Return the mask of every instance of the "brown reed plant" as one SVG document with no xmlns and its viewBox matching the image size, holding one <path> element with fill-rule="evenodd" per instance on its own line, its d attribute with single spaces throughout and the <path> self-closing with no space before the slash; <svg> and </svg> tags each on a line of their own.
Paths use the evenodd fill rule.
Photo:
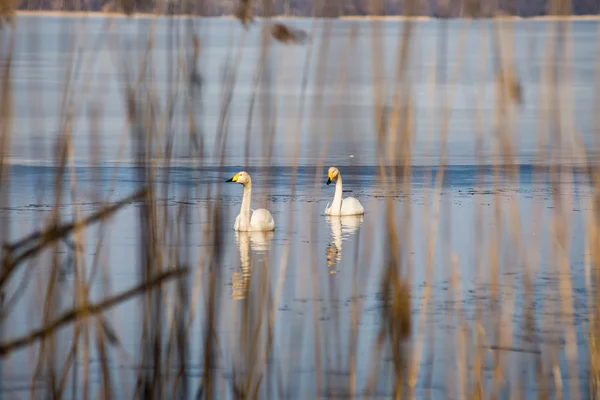
<svg viewBox="0 0 600 400">
<path fill-rule="evenodd" d="M 418 0 L 405 2 L 406 19 L 394 48 L 383 46 L 387 27 L 381 20 L 351 25 L 343 42 L 335 36 L 339 21 L 320 20 L 316 10 L 309 35 L 288 23 L 273 22 L 274 3 L 242 1 L 231 10 L 244 26 L 237 44 L 228 48 L 215 132 L 203 131 L 205 81 L 197 66 L 204 56 L 203 46 L 211 42 L 200 18 L 167 21 L 167 89 L 162 88 L 152 58 L 156 49 L 156 19 L 146 26 L 146 46 L 137 66 L 108 39 L 94 49 L 110 51 L 124 78 L 123 96 L 127 117 L 115 156 L 120 164 L 129 142 L 136 184 L 131 194 L 112 199 L 112 194 L 93 193 L 97 209 L 86 213 L 76 164 L 75 114 L 81 93 L 96 93 L 87 81 L 79 87 L 73 76 L 92 68 L 96 55 L 82 62 L 73 40 L 62 89 L 61 116 L 54 157 L 53 200 L 47 219 L 35 231 L 20 238 L 11 238 L 10 227 L 16 223 L 8 210 L 0 228 L 2 245 L 0 354 L 6 360 L 27 348 L 33 355 L 30 395 L 37 397 L 44 391 L 56 398 L 67 397 L 69 381 L 72 398 L 89 398 L 96 387 L 98 397 L 189 398 L 254 398 L 306 396 L 347 398 L 384 396 L 416 398 L 433 395 L 432 375 L 442 369 L 446 380 L 444 398 L 527 398 L 526 380 L 511 370 L 515 360 L 531 356 L 533 379 L 542 398 L 555 391 L 560 396 L 598 398 L 600 369 L 598 360 L 599 276 L 597 167 L 586 158 L 587 178 L 594 192 L 585 215 L 586 345 L 589 350 L 589 386 L 582 388 L 575 319 L 576 305 L 570 257 L 576 168 L 553 164 L 535 168 L 533 172 L 551 178 L 552 213 L 547 226 L 542 224 L 542 202 L 527 216 L 516 198 L 505 199 L 503 190 L 520 186 L 516 122 L 529 97 L 514 64 L 515 20 L 485 20 L 490 30 L 480 38 L 481 60 L 479 81 L 485 81 L 487 42 L 492 43 L 494 78 L 493 120 L 490 125 L 476 106 L 474 117 L 478 188 L 491 185 L 492 195 L 474 194 L 475 243 L 472 250 L 476 275 L 475 290 L 487 293 L 469 316 L 462 263 L 451 242 L 452 224 L 458 224 L 450 206 L 448 140 L 456 87 L 463 65 L 467 36 L 474 24 L 467 20 L 461 28 L 456 53 L 451 53 L 449 21 L 438 21 L 433 68 L 427 80 L 432 109 L 428 136 L 440 143 L 438 166 L 426 169 L 427 202 L 420 216 L 415 205 L 415 142 L 422 134 L 417 119 L 413 60 L 419 48 Z M 277 231 L 284 225 L 281 258 L 254 254 L 248 233 L 248 248 L 238 247 L 246 278 L 243 298 L 234 303 L 224 299 L 228 270 L 227 242 L 234 237 L 220 179 L 209 185 L 203 178 L 231 167 L 226 152 L 233 139 L 242 148 L 240 136 L 231 135 L 246 39 L 254 24 L 262 26 L 243 139 L 245 169 L 254 168 L 249 143 L 256 142 L 268 164 L 262 171 L 266 194 L 260 197 L 261 206 L 268 206 L 276 153 L 277 122 L 283 117 L 277 92 L 278 52 L 287 44 L 305 44 L 296 116 L 283 125 L 283 134 L 292 137 L 290 196 L 297 197 L 303 127 L 314 134 L 306 142 L 317 149 L 312 197 L 319 199 L 339 115 L 352 82 L 359 39 L 370 34 L 373 135 L 377 151 L 376 182 L 382 185 L 384 199 L 369 209 L 354 248 L 344 252 L 352 258 L 348 312 L 339 307 L 340 289 L 334 276 L 324 283 L 316 244 L 321 238 L 314 219 L 321 216 L 316 201 L 299 206 L 307 219 L 276 213 Z M 585 154 L 573 123 L 569 68 L 556 66 L 572 58 L 572 40 L 566 22 L 558 22 L 548 48 L 547 71 L 543 72 L 538 136 L 538 156 L 547 162 Z M 113 220 L 132 207 L 136 213 L 137 283 L 113 294 L 114 271 L 106 262 L 106 244 Z M 13 338 L 3 333 L 21 299 L 15 281 L 30 271 L 48 270 L 39 280 L 41 316 L 31 331 Z M 15 30 L 9 30 L 9 48 L 3 48 L 0 149 L 11 149 L 13 139 Z M 292 273 L 305 286 L 306 304 L 297 308 L 306 314 L 299 330 L 278 322 Z M 376 278 L 380 305 L 375 337 L 364 350 L 367 278 Z M 100 96 L 88 115 L 90 155 L 98 164 L 105 109 Z M 535 287 L 541 268 L 542 239 L 530 237 L 525 228 L 527 221 L 534 232 L 549 231 L 548 269 L 557 276 L 546 290 Z M 10 150 L 0 152 L 0 208 L 12 207 Z M 199 185 L 180 186 L 172 180 L 178 170 L 176 148 L 180 141 L 194 167 L 187 172 Z M 58 255 L 65 244 L 73 267 L 73 297 L 63 294 L 59 284 L 65 262 Z M 314 381 L 296 382 L 297 354 L 309 353 Z M 312 251 L 294 265 L 295 229 L 306 231 Z M 533 339 L 555 317 L 564 323 L 548 346 Z M 135 298 L 136 315 L 119 322 L 110 311 Z M 447 291 L 437 298 L 435 259 L 441 259 Z M 136 344 L 125 343 L 119 328 L 125 323 L 135 327 Z M 135 381 L 130 388 L 115 366 L 132 365 Z M 419 299 L 413 284 L 416 270 L 425 270 L 425 281 Z M 573 145 L 546 155 L 542 149 L 549 140 Z M 482 16 L 481 5 L 466 1 L 464 11 L 469 18 Z M 539 306 L 535 296 L 554 291 L 559 302 Z M 484 155 L 484 133 L 491 127 L 494 145 L 490 155 Z M 393 55 L 394 73 L 386 83 L 385 54 Z M 424 249 L 422 266 L 413 261 L 418 239 Z M 435 338 L 440 324 L 453 325 L 452 334 Z M 368 2 L 371 14 L 383 14 L 383 2 Z M 481 105 L 486 94 L 479 87 L 470 100 Z M 113 35 L 126 35 L 117 24 L 105 24 Z M 65 354 L 61 345 L 66 326 L 71 328 Z M 438 341 L 447 341 L 443 355 L 433 354 Z M 102 284 L 102 299 L 93 299 L 92 287 Z M 446 308 L 442 319 L 433 315 L 441 300 Z M 554 3 L 555 13 L 570 12 L 565 3 Z M 569 384 L 565 380 L 561 357 L 567 358 Z M 414 223 L 423 225 L 422 238 L 415 238 Z M 99 359 L 98 376 L 91 370 L 92 357 Z M 376 245 L 383 245 L 383 258 L 375 259 Z M 133 12 L 136 5 L 123 3 L 125 15 Z M 266 18 L 258 23 L 253 17 L 258 9 Z M 118 172 L 113 172 L 110 188 L 115 189 Z M 190 225 L 202 220 L 197 236 Z M 524 300 L 519 303 L 514 292 L 521 288 Z M 492 204 L 488 213 L 481 204 L 484 198 Z M 183 139 L 173 132 L 185 125 Z M 317 93 L 307 95 L 310 80 Z M 383 218 L 385 226 L 376 228 L 377 217 Z M 291 337 L 291 350 L 280 342 Z M 183 109 L 183 125 L 175 114 Z M 322 89 L 332 85 L 332 97 Z M 95 243 L 86 239 L 98 231 Z M 456 59 L 455 70 L 445 68 Z M 31 104 L 40 101 L 30 92 Z M 255 107 L 261 116 L 255 125 Z M 305 110 L 310 99 L 312 115 Z M 555 343 L 564 338 L 564 349 Z"/>
</svg>

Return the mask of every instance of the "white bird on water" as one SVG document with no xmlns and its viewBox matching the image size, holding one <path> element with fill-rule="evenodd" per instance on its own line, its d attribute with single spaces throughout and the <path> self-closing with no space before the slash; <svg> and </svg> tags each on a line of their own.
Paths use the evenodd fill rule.
<svg viewBox="0 0 600 400">
<path fill-rule="evenodd" d="M 234 231 L 246 232 L 255 231 L 272 231 L 276 228 L 271 213 L 265 209 L 250 210 L 252 187 L 252 182 L 248 172 L 242 171 L 236 174 L 225 182 L 235 182 L 243 185 L 243 195 L 240 214 L 236 217 L 235 222 L 233 227 Z"/>
<path fill-rule="evenodd" d="M 360 202 L 355 197 L 348 197 L 342 200 L 342 180 L 341 175 L 338 169 L 334 167 L 329 167 L 328 174 L 327 186 L 334 180 L 336 180 L 336 187 L 333 201 L 330 208 L 328 203 L 325 209 L 325 215 L 336 215 L 340 216 L 353 215 L 364 215 L 364 209 Z"/>
</svg>

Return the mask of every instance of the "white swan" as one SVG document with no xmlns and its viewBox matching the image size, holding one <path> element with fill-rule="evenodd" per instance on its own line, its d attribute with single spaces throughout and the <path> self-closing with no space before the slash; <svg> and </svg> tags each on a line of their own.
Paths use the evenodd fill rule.
<svg viewBox="0 0 600 400">
<path fill-rule="evenodd" d="M 328 203 L 325 209 L 325 215 L 347 216 L 348 215 L 364 215 L 364 209 L 360 202 L 355 198 L 349 197 L 342 199 L 342 180 L 341 175 L 338 169 L 334 167 L 330 167 L 328 171 L 328 175 L 327 186 L 334 180 L 336 180 L 336 187 L 334 197 L 330 208 Z"/>
<path fill-rule="evenodd" d="M 225 182 L 235 182 L 243 185 L 243 195 L 240 214 L 236 217 L 233 229 L 236 231 L 273 231 L 275 228 L 274 220 L 270 212 L 265 209 L 252 210 L 252 214 L 250 214 L 251 210 L 250 208 L 252 188 L 251 178 L 247 172 L 241 171 Z"/>
</svg>

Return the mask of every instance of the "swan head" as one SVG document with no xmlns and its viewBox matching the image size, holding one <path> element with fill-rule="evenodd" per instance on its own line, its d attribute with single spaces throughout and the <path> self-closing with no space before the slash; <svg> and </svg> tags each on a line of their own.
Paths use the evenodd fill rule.
<svg viewBox="0 0 600 400">
<path fill-rule="evenodd" d="M 327 185 L 331 184 L 332 181 L 336 179 L 339 175 L 339 171 L 338 169 L 334 167 L 330 167 L 328 171 L 328 176 Z"/>
<path fill-rule="evenodd" d="M 225 181 L 228 182 L 235 182 L 244 185 L 248 184 L 250 182 L 250 178 L 249 174 L 245 171 L 241 171 L 236 174 L 231 178 Z"/>
</svg>

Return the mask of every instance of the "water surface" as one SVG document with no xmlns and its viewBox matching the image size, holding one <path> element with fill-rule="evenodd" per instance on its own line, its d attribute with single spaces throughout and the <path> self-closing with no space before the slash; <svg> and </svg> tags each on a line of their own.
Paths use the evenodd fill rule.
<svg viewBox="0 0 600 400">
<path fill-rule="evenodd" d="M 393 381 L 389 348 L 376 362 L 377 370 L 370 363 L 382 320 L 382 274 L 392 247 L 402 250 L 402 263 L 410 288 L 413 336 L 405 349 L 416 352 L 423 338 L 417 394 L 456 399 L 456 359 L 464 359 L 472 377 L 477 310 L 491 346 L 507 341 L 493 330 L 500 318 L 512 346 L 529 352 L 503 351 L 510 383 L 501 394 L 508 399 L 511 390 L 524 390 L 533 397 L 539 389 L 533 370 L 539 357 L 547 369 L 553 349 L 558 348 L 565 387 L 574 380 L 584 391 L 588 376 L 587 307 L 584 255 L 585 225 L 592 188 L 581 171 L 551 177 L 546 171 L 537 172 L 533 166 L 541 111 L 553 109 L 542 101 L 540 75 L 549 65 L 545 54 L 552 26 L 549 22 L 523 21 L 513 24 L 515 64 L 527 100 L 518 112 L 514 137 L 520 177 L 513 182 L 504 174 L 494 183 L 490 166 L 480 175 L 475 163 L 475 111 L 484 115 L 486 162 L 492 163 L 493 73 L 488 21 L 476 21 L 418 22 L 410 69 L 415 99 L 414 164 L 409 192 L 396 180 L 379 178 L 373 112 L 372 24 L 365 21 L 333 21 L 323 84 L 317 82 L 318 63 L 311 64 L 306 101 L 307 113 L 301 124 L 297 119 L 306 46 L 273 46 L 271 57 L 272 86 L 265 88 L 272 96 L 276 126 L 271 165 L 264 168 L 268 147 L 259 111 L 252 122 L 250 154 L 243 153 L 247 118 L 259 52 L 259 27 L 249 29 L 239 61 L 226 61 L 242 30 L 234 20 L 204 19 L 191 22 L 157 19 L 151 62 L 154 88 L 164 108 L 169 90 L 176 88 L 174 48 L 188 44 L 187 28 L 193 26 L 201 36 L 203 48 L 198 67 L 203 79 L 203 101 L 194 110 L 208 151 L 205 160 L 190 159 L 187 117 L 180 103 L 174 110 L 174 167 L 156 170 L 160 210 L 164 206 L 172 219 L 184 204 L 190 210 L 179 226 L 189 230 L 188 243 L 178 243 L 167 234 L 161 243 L 163 252 L 179 251 L 193 268 L 186 280 L 196 316 L 190 330 L 186 377 L 194 394 L 204 370 L 202 351 L 205 319 L 206 269 L 202 259 L 212 248 L 209 234 L 215 229 L 207 211 L 216 199 L 223 219 L 224 240 L 216 290 L 220 303 L 218 318 L 217 382 L 230 392 L 234 361 L 244 352 L 239 337 L 245 298 L 257 299 L 266 290 L 260 286 L 264 276 L 271 294 L 282 278 L 281 296 L 275 306 L 273 368 L 263 381 L 263 390 L 281 398 L 280 381 L 289 397 L 324 395 L 334 389 L 343 396 L 348 389 L 350 332 L 353 305 L 362 307 L 357 343 L 357 388 L 362 389 L 374 370 L 380 375 L 375 394 L 389 397 Z M 128 165 L 134 158 L 128 130 L 122 155 L 117 156 L 126 116 L 124 100 L 125 75 L 121 62 L 133 68 L 142 56 L 153 21 L 146 19 L 115 19 L 109 27 L 105 18 L 30 17 L 18 17 L 13 81 L 15 112 L 10 178 L 10 202 L 0 214 L 9 224 L 12 241 L 40 228 L 55 204 L 53 146 L 62 126 L 61 95 L 69 65 L 81 63 L 73 72 L 78 97 L 74 105 L 75 198 L 68 180 L 59 204 L 63 219 L 94 212 L 106 198 L 119 199 L 141 188 L 140 170 Z M 139 203 L 132 202 L 102 228 L 86 231 L 83 273 L 92 277 L 95 262 L 101 267 L 88 288 L 93 301 L 129 288 L 141 281 Z M 570 22 L 573 51 L 571 80 L 562 85 L 573 93 L 574 131 L 590 142 L 593 118 L 593 80 L 596 22 Z M 104 314 L 120 343 L 111 349 L 108 360 L 116 397 L 130 397 L 140 356 L 140 302 L 135 299 Z M 3 338 L 17 337 L 40 324 L 52 253 L 43 254 L 35 267 L 12 278 L 7 298 L 20 294 L 4 325 Z M 236 234 L 231 227 L 240 207 L 242 187 L 223 181 L 244 168 L 253 178 L 253 208 L 268 207 L 278 226 L 272 234 Z M 329 165 L 340 167 L 347 194 L 358 198 L 367 210 L 362 218 L 327 218 L 321 214 L 335 189 L 325 185 Z M 2 366 L 2 391 L 22 396 L 31 389 L 37 346 L 15 352 Z M 239 67 L 231 109 L 225 161 L 214 150 L 222 87 L 221 73 L 228 62 Z M 441 133 L 440 102 L 444 88 L 454 95 L 448 140 L 449 162 L 439 199 L 434 187 Z M 552 234 L 555 205 L 551 184 L 560 184 L 570 244 L 568 270 L 560 269 Z M 56 314 L 72 306 L 74 273 L 67 244 L 54 250 L 63 264 L 53 309 Z M 396 46 L 404 22 L 386 21 L 382 23 L 384 87 L 392 89 Z M 77 377 L 92 375 L 92 391 L 102 384 L 98 349 L 92 346 L 90 361 L 78 355 Z M 579 373 L 574 377 L 565 360 L 566 332 L 574 329 Z M 72 328 L 65 328 L 58 334 L 56 363 L 61 367 L 71 344 Z M 456 81 L 451 81 L 462 31 L 467 28 L 463 65 Z M 561 279 L 570 282 L 573 308 L 563 313 L 559 285 Z M 441 33 L 447 40 L 446 75 L 434 58 Z M 100 107 L 99 145 L 92 141 L 90 115 L 92 107 Z M 484 360 L 484 380 L 489 386 L 497 351 L 490 351 Z M 499 308 L 493 308 L 494 261 L 498 261 Z M 447 82 L 428 97 L 430 72 Z M 344 62 L 351 26 L 358 28 L 357 41 Z M 392 220 L 400 232 L 396 243 L 390 243 L 386 228 Z M 427 273 L 429 240 L 436 237 L 431 273 Z M 523 329 L 527 312 L 532 311 L 536 322 L 530 334 Z M 299 171 L 291 169 L 296 139 L 300 147 Z M 347 67 L 347 81 L 340 96 L 335 82 Z M 530 278 L 534 300 L 526 302 L 523 287 Z M 290 24 L 310 31 L 311 20 L 290 20 Z M 319 21 L 314 41 L 318 52 L 324 27 Z M 468 334 L 465 353 L 458 353 L 460 333 Z M 202 280 L 199 298 L 192 295 L 192 288 L 197 277 Z M 321 346 L 321 373 L 314 358 L 316 345 Z M 34 387 L 50 381 L 44 369 Z M 426 310 L 423 295 L 428 284 L 432 289 Z M 68 376 L 66 397 L 77 379 Z M 169 291 L 162 300 L 172 305 L 174 292 Z M 316 384 L 317 374 L 326 378 L 320 388 Z M 314 323 L 318 322 L 320 336 L 315 338 Z M 96 249 L 97 238 L 103 237 L 102 248 Z M 426 315 L 424 329 L 419 323 L 421 315 Z M 393 214 L 385 209 L 390 198 Z M 551 379 L 550 369 L 540 372 Z"/>
</svg>

